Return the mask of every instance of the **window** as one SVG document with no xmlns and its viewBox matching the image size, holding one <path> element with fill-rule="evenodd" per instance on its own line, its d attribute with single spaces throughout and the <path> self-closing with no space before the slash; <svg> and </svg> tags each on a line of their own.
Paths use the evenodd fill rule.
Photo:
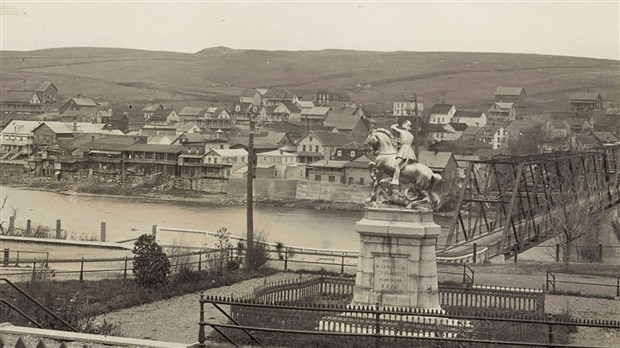
<svg viewBox="0 0 620 348">
<path fill-rule="evenodd" d="M 210 163 L 211 163 L 211 157 L 208 157 L 207 162 Z"/>
<path fill-rule="evenodd" d="M 315 181 L 321 181 L 321 175 L 315 175 Z"/>
<path fill-rule="evenodd" d="M 350 154 L 351 157 L 355 157 L 356 156 L 356 152 L 355 151 L 351 151 Z"/>
<path fill-rule="evenodd" d="M 353 184 L 353 179 L 354 181 L 353 177 L 349 177 L 349 182 L 347 183 L 352 184 Z"/>
<path fill-rule="evenodd" d="M 314 141 L 313 140 L 312 136 L 310 136 L 309 139 L 310 142 Z"/>
<path fill-rule="evenodd" d="M 217 162 L 217 158 L 213 158 L 213 163 L 216 164 Z"/>
<path fill-rule="evenodd" d="M 315 147 L 315 151 L 318 152 L 320 152 L 320 148 L 319 145 L 316 145 Z"/>
<path fill-rule="evenodd" d="M 219 149 L 220 147 L 220 149 L 224 149 L 224 145 L 220 145 Z"/>
<path fill-rule="evenodd" d="M 337 151 L 337 156 L 342 156 L 342 151 L 340 150 Z"/>
<path fill-rule="evenodd" d="M 328 182 L 335 182 L 335 176 L 329 176 L 328 180 L 330 181 Z"/>
<path fill-rule="evenodd" d="M 364 178 L 362 177 L 360 177 L 359 182 L 359 184 L 364 184 Z"/>
<path fill-rule="evenodd" d="M 304 151 L 305 153 L 306 149 L 306 145 L 302 145 L 302 151 Z"/>
</svg>

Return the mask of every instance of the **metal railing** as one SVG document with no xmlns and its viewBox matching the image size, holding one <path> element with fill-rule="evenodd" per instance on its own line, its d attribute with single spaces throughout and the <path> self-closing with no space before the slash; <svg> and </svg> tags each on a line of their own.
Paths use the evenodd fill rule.
<svg viewBox="0 0 620 348">
<path fill-rule="evenodd" d="M 549 293 L 564 294 L 575 294 L 583 296 L 602 297 L 620 297 L 620 274 L 615 276 L 607 275 L 585 274 L 561 272 L 547 270 L 546 273 L 545 285 L 546 289 Z M 599 280 L 601 282 L 568 280 L 564 279 L 558 279 L 561 275 L 572 276 L 581 276 L 585 279 L 592 279 Z M 568 284 L 568 286 L 559 287 L 564 284 Z"/>
</svg>

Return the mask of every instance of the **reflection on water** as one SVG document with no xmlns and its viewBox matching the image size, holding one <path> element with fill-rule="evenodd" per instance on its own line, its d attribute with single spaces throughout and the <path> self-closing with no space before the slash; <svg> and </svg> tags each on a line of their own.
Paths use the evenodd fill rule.
<svg viewBox="0 0 620 348">
<path fill-rule="evenodd" d="M 246 225 L 246 211 L 244 206 L 213 206 L 171 203 L 163 203 L 133 202 L 129 199 L 123 199 L 103 197 L 87 197 L 26 190 L 0 186 L 1 193 L 9 196 L 6 207 L 0 214 L 2 221 L 8 221 L 13 209 L 17 212 L 16 226 L 25 227 L 27 219 L 31 219 L 33 226 L 42 225 L 52 227 L 56 225 L 56 219 L 62 219 L 62 228 L 70 235 L 86 235 L 99 236 L 100 222 L 106 222 L 108 240 L 116 241 L 134 238 L 144 233 L 151 233 L 152 225 L 214 231 L 222 227 L 227 227 L 232 234 L 241 236 L 245 235 Z M 284 208 L 280 207 L 263 207 L 257 206 L 254 210 L 254 222 L 255 230 L 264 231 L 270 241 L 281 241 L 285 244 L 318 248 L 357 249 L 359 241 L 358 236 L 354 229 L 354 223 L 361 218 L 362 212 L 334 212 L 321 210 Z"/>
</svg>

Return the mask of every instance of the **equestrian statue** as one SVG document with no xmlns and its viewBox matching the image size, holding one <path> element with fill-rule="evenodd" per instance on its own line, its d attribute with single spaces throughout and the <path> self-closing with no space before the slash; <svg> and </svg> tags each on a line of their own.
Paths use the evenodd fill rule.
<svg viewBox="0 0 620 348">
<path fill-rule="evenodd" d="M 371 171 L 372 187 L 370 196 L 367 200 L 367 204 L 376 205 L 386 203 L 405 206 L 409 209 L 429 202 L 431 210 L 437 208 L 440 203 L 439 196 L 434 192 L 434 188 L 442 179 L 441 175 L 433 173 L 431 169 L 425 165 L 417 162 L 415 153 L 412 147 L 414 138 L 410 131 L 411 127 L 410 121 L 406 120 L 401 124 L 394 124 L 389 128 L 397 134 L 397 139 L 390 131 L 383 128 L 372 130 L 364 143 L 376 156 L 375 161 L 368 163 Z M 383 178 L 384 173 L 391 177 Z M 404 193 L 400 188 L 405 187 Z"/>
</svg>

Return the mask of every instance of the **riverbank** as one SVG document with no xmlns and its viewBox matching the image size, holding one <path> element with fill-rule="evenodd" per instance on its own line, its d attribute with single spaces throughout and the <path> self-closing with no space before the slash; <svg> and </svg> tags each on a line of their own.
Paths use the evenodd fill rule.
<svg viewBox="0 0 620 348">
<path fill-rule="evenodd" d="M 0 177 L 0 185 L 5 185 L 14 188 L 56 193 L 73 196 L 119 198 L 117 199 L 129 199 L 134 202 L 152 202 L 173 203 L 188 205 L 202 205 L 207 206 L 211 205 L 224 206 L 242 206 L 246 204 L 246 197 L 226 194 L 210 194 L 202 192 L 175 189 L 171 188 L 166 189 L 147 187 L 134 187 L 112 183 L 56 181 L 50 178 L 32 177 Z M 292 199 L 254 199 L 254 204 L 259 206 L 297 208 L 321 210 L 358 211 L 363 211 L 363 204 L 346 202 L 334 202 Z"/>
</svg>

